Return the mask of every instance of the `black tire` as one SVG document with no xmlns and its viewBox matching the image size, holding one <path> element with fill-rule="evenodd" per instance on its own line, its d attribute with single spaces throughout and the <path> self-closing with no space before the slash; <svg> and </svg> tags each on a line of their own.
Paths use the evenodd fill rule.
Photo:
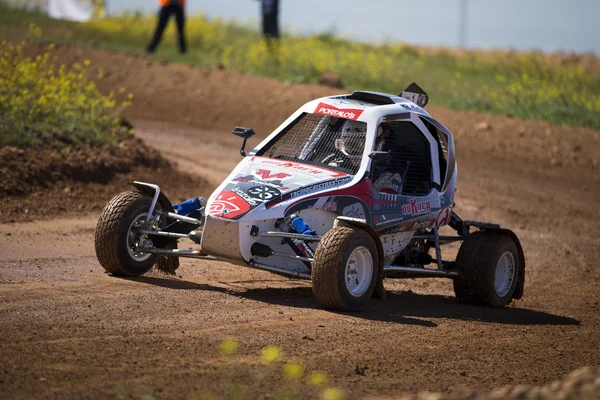
<svg viewBox="0 0 600 400">
<path fill-rule="evenodd" d="M 115 276 L 140 276 L 150 270 L 157 260 L 157 254 L 145 254 L 136 259 L 128 247 L 127 242 L 130 228 L 136 219 L 148 212 L 152 202 L 151 198 L 138 192 L 128 191 L 119 194 L 109 201 L 100 215 L 95 232 L 95 248 L 97 257 L 100 263 L 105 270 Z"/>
<path fill-rule="evenodd" d="M 457 298 L 461 303 L 487 307 L 501 308 L 510 303 L 513 297 L 521 268 L 518 250 L 516 245 L 510 237 L 498 233 L 487 231 L 478 231 L 470 234 L 460 247 L 456 261 L 457 267 L 462 276 L 454 280 L 454 290 Z M 499 268 L 499 280 L 496 276 L 497 268 Z"/>
<path fill-rule="evenodd" d="M 318 302 L 326 309 L 344 311 L 355 311 L 361 309 L 372 296 L 378 280 L 379 268 L 379 261 L 376 244 L 370 234 L 361 229 L 341 226 L 332 229 L 325 234 L 317 247 L 312 265 L 312 284 L 313 292 Z M 355 262 L 362 257 L 368 261 L 369 255 L 372 262 L 372 272 L 368 274 L 368 267 L 364 267 L 365 279 L 370 275 L 370 283 L 356 280 L 358 286 L 353 294 L 346 281 L 347 277 L 346 270 L 350 257 L 356 249 L 353 258 Z"/>
</svg>

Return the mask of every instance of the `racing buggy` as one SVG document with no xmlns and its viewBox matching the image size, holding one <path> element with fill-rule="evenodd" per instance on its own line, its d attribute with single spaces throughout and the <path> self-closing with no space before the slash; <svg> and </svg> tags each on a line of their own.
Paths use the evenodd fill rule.
<svg viewBox="0 0 600 400">
<path fill-rule="evenodd" d="M 232 133 L 244 139 L 240 152 L 243 159 L 208 199 L 195 198 L 173 205 L 157 185 L 137 181 L 132 183 L 135 190 L 119 194 L 108 203 L 100 215 L 95 236 L 97 258 L 106 271 L 117 276 L 140 276 L 157 264 L 160 269 L 175 271 L 179 257 L 222 260 L 296 278 L 311 280 L 313 293 L 320 304 L 327 309 L 349 311 L 361 309 L 371 297 L 384 299 L 383 278 L 445 277 L 453 280 L 455 293 L 460 303 L 501 308 L 524 294 L 525 261 L 522 247 L 514 232 L 492 223 L 463 220 L 453 211 L 457 174 L 453 136 L 449 130 L 424 110 L 429 96 L 414 82 L 399 95 L 362 91 L 318 99 L 305 104 L 246 155 L 245 142 L 255 134 L 251 128 L 236 127 Z M 443 260 L 441 245 L 462 241 L 455 260 Z M 177 249 L 179 239 L 189 239 L 197 245 L 194 250 Z M 450 234 L 439 234 L 443 226 Z"/>
</svg>

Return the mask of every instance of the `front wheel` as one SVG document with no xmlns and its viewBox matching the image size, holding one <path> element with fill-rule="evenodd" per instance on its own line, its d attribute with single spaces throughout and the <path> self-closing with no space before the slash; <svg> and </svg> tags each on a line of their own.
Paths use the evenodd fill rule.
<svg viewBox="0 0 600 400">
<path fill-rule="evenodd" d="M 459 302 L 474 305 L 497 308 L 506 306 L 513 298 L 521 269 L 519 253 L 515 242 L 508 236 L 488 231 L 478 231 L 469 235 L 460 247 L 456 261 L 462 277 L 454 279 L 454 290 Z"/>
<path fill-rule="evenodd" d="M 376 246 L 372 237 L 365 231 L 357 228 L 341 226 L 333 228 L 324 235 L 317 248 L 312 265 L 312 280 L 313 292 L 317 300 L 328 310 L 353 311 L 361 309 L 373 294 L 378 279 L 379 267 L 379 260 Z"/>
<path fill-rule="evenodd" d="M 104 270 L 116 276 L 140 276 L 150 270 L 157 261 L 157 254 L 138 252 L 136 248 L 142 236 L 139 232 L 146 221 L 147 215 L 151 205 L 152 199 L 148 196 L 138 192 L 128 191 L 115 196 L 106 206 L 99 217 L 95 234 L 95 248 L 97 257 Z"/>
</svg>

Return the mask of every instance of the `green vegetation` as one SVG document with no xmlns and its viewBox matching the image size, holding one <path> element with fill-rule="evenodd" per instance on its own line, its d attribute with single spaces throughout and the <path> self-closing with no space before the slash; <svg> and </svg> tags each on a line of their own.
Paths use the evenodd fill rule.
<svg viewBox="0 0 600 400">
<path fill-rule="evenodd" d="M 120 115 L 123 109 L 129 105 L 133 95 L 129 93 L 128 100 L 118 104 L 114 93 L 105 96 L 97 90 L 95 83 L 88 78 L 87 70 L 90 64 L 89 60 L 69 66 L 57 64 L 52 54 L 53 45 L 48 45 L 48 51 L 33 58 L 24 56 L 23 44 L 14 44 L 3 41 L 0 44 L 0 146 L 10 145 L 24 147 L 43 145 L 60 146 L 67 144 L 82 144 L 99 145 L 112 142 L 117 142 L 129 135 L 126 129 L 120 127 Z M 29 31 L 33 38 L 39 38 L 42 30 L 31 23 Z"/>
<path fill-rule="evenodd" d="M 468 109 L 600 129 L 600 81 L 599 62 L 594 56 L 572 57 L 549 56 L 534 52 L 520 53 L 502 51 L 490 52 L 465 52 L 446 50 L 423 49 L 403 44 L 370 45 L 354 43 L 328 35 L 309 37 L 287 37 L 270 48 L 253 29 L 238 24 L 206 19 L 201 15 L 189 17 L 186 27 L 191 51 L 183 56 L 177 53 L 173 23 L 168 27 L 156 57 L 170 61 L 187 63 L 207 69 L 219 65 L 232 69 L 294 82 L 316 82 L 323 73 L 332 72 L 341 76 L 349 90 L 362 89 L 398 93 L 412 81 L 418 82 L 430 95 L 431 103 L 458 109 Z M 40 13 L 28 13 L 3 9 L 0 13 L 0 37 L 10 40 L 22 40 L 22 28 L 32 22 L 44 29 L 45 39 L 55 42 L 143 52 L 154 28 L 155 16 L 129 15 L 98 20 L 83 24 L 52 20 Z M 592 60 L 593 68 L 584 68 L 583 60 Z"/>
</svg>

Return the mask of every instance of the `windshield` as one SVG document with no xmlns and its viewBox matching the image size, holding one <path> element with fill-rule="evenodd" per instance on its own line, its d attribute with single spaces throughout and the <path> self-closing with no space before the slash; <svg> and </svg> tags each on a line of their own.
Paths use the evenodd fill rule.
<svg viewBox="0 0 600 400">
<path fill-rule="evenodd" d="M 257 153 L 258 156 L 280 159 L 305 163 L 336 170 L 353 175 L 359 170 L 365 143 L 367 123 L 317 114 L 304 113 Z"/>
</svg>

